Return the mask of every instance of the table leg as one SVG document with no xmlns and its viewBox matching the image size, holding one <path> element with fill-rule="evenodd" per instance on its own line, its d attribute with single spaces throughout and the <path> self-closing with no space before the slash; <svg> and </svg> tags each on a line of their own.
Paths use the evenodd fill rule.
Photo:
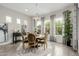
<svg viewBox="0 0 79 59">
<path fill-rule="evenodd" d="M 14 34 L 13 36 L 13 45 L 14 43 Z"/>
</svg>

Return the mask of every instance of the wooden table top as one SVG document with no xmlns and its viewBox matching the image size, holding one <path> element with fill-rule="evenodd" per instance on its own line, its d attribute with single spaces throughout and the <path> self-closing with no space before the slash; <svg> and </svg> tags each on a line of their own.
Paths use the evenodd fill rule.
<svg viewBox="0 0 79 59">
<path fill-rule="evenodd" d="M 44 38 L 45 35 L 41 34 L 40 34 L 35 37 L 37 38 Z"/>
</svg>

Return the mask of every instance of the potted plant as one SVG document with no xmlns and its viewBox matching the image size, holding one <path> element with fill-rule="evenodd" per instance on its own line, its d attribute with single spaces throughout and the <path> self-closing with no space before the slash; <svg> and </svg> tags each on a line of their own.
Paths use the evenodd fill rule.
<svg viewBox="0 0 79 59">
<path fill-rule="evenodd" d="M 65 20 L 64 27 L 64 40 L 66 45 L 67 43 L 67 46 L 71 46 L 72 33 L 72 28 L 71 19 L 70 14 L 71 16 L 71 11 L 67 10 L 64 12 L 64 22 Z"/>
</svg>

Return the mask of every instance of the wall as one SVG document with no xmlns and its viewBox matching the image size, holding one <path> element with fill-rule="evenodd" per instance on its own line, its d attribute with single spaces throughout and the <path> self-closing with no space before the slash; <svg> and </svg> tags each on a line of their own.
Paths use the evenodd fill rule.
<svg viewBox="0 0 79 59">
<path fill-rule="evenodd" d="M 79 3 L 78 5 L 78 36 L 79 34 Z M 78 37 L 78 54 L 79 52 L 79 35 Z"/>
<path fill-rule="evenodd" d="M 27 24 L 28 22 L 27 27 L 27 32 L 31 32 L 32 30 L 32 25 L 31 27 L 32 23 L 31 19 L 32 21 L 31 17 L 30 17 L 26 15 L 15 11 L 2 6 L 0 6 L 0 24 L 2 24 L 6 22 L 6 16 L 8 16 L 12 17 L 12 22 L 10 23 L 8 23 L 8 32 L 9 30 L 8 37 L 8 42 L 9 40 L 12 41 L 12 35 L 13 31 L 21 28 L 21 26 L 20 25 L 22 25 L 24 22 L 24 20 L 27 20 Z M 19 25 L 16 23 L 16 19 L 19 18 L 21 19 L 21 24 Z"/>
</svg>

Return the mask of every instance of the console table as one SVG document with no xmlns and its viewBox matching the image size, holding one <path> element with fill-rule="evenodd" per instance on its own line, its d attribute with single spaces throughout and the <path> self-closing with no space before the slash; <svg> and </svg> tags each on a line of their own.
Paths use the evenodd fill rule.
<svg viewBox="0 0 79 59">
<path fill-rule="evenodd" d="M 18 41 L 17 38 L 17 37 L 21 37 L 22 36 L 21 33 L 17 32 L 13 32 L 13 43 L 16 43 Z"/>
</svg>

